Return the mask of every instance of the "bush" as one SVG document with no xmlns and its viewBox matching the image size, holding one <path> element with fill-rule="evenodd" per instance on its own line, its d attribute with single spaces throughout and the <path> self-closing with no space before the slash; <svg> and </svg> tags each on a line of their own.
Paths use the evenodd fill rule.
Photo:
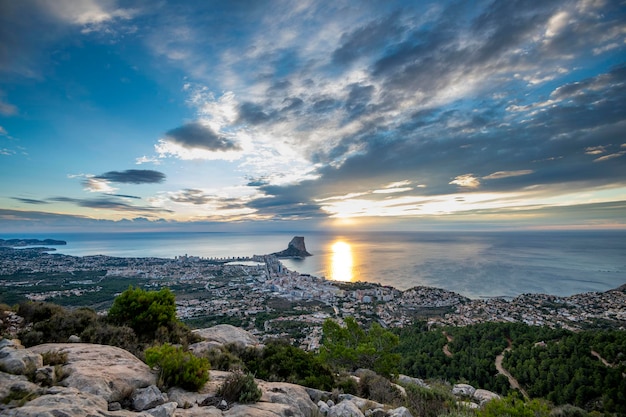
<svg viewBox="0 0 626 417">
<path fill-rule="evenodd" d="M 200 389 L 209 379 L 209 369 L 210 365 L 208 359 L 195 357 L 191 352 L 184 352 L 181 347 L 175 347 L 169 344 L 165 344 L 157 347 L 148 348 L 145 352 L 146 363 L 151 367 L 159 367 L 159 385 L 166 388 L 176 386 L 189 390 L 196 391 Z"/>
<path fill-rule="evenodd" d="M 424 417 L 436 417 L 443 414 L 448 414 L 457 410 L 456 399 L 451 393 L 443 387 L 437 386 L 431 386 L 431 388 L 422 387 L 414 384 L 410 384 L 405 387 L 406 393 L 406 402 L 407 406 L 413 415 L 418 415 Z"/>
<path fill-rule="evenodd" d="M 397 407 L 404 404 L 404 399 L 400 390 L 396 387 L 387 379 L 371 371 L 367 370 L 361 373 L 360 380 L 358 385 L 359 389 L 359 396 L 381 403 L 392 405 Z"/>
<path fill-rule="evenodd" d="M 227 378 L 218 390 L 217 394 L 229 403 L 236 402 L 244 404 L 257 402 L 262 397 L 262 392 L 257 385 L 252 374 L 248 373 L 244 373 L 240 371 L 236 371 L 227 377 Z"/>
<path fill-rule="evenodd" d="M 539 400 L 524 401 L 514 394 L 500 399 L 495 399 L 488 402 L 477 414 L 480 417 L 489 417 L 504 416 L 504 415 L 512 417 L 549 417 L 551 412 L 550 407 L 545 401 Z"/>
<path fill-rule="evenodd" d="M 131 286 L 114 300 L 113 304 L 108 314 L 108 318 L 112 323 L 120 325 L 126 325 L 132 328 L 138 336 L 153 337 L 159 327 L 169 327 L 171 323 L 176 322 L 176 307 L 174 294 L 168 288 L 164 288 L 158 291 L 147 291 L 140 288 L 134 288 Z"/>
<path fill-rule="evenodd" d="M 86 343 L 102 344 L 119 347 L 128 351 L 140 357 L 143 350 L 140 348 L 138 339 L 135 333 L 130 327 L 124 326 L 117 326 L 111 325 L 101 320 L 99 320 L 88 327 L 80 334 L 81 340 Z"/>
<path fill-rule="evenodd" d="M 241 355 L 248 370 L 253 373 L 259 378 L 267 381 L 286 382 L 303 385 L 312 388 L 323 390 L 330 390 L 334 385 L 334 376 L 330 369 L 313 354 L 291 345 L 284 341 L 276 340 L 267 343 L 264 349 L 249 349 Z"/>
</svg>

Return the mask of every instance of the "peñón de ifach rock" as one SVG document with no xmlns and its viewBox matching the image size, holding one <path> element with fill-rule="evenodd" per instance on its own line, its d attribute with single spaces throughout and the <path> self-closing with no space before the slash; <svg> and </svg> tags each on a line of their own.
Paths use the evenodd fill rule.
<svg viewBox="0 0 626 417">
<path fill-rule="evenodd" d="M 306 249 L 304 239 L 304 237 L 300 236 L 295 236 L 289 243 L 287 249 L 279 252 L 271 253 L 275 256 L 279 258 L 301 258 L 309 256 L 313 256 Z"/>
</svg>

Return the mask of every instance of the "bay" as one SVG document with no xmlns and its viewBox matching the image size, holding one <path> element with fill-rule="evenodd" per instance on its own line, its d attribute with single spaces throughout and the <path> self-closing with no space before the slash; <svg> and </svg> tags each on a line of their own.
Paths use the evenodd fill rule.
<svg viewBox="0 0 626 417">
<path fill-rule="evenodd" d="M 57 247 L 57 252 L 74 256 L 103 255 L 126 257 L 154 257 L 173 258 L 180 255 L 220 258 L 266 254 L 283 250 L 294 235 L 304 236 L 307 249 L 313 256 L 302 259 L 286 259 L 282 261 L 288 269 L 336 280 L 374 282 L 404 290 L 420 285 L 444 288 L 472 298 L 491 297 L 513 297 L 525 293 L 544 293 L 563 296 L 592 291 L 605 291 L 626 284 L 626 231 L 559 231 L 503 232 L 369 232 L 354 233 L 300 232 L 266 233 L 202 233 L 180 232 L 120 233 L 64 233 L 40 235 L 8 235 L 1 238 L 49 238 L 66 240 L 69 244 Z"/>
</svg>

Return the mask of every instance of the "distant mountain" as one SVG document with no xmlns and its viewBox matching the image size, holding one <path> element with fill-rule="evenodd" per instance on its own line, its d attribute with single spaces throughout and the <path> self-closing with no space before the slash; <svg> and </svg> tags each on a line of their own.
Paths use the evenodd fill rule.
<svg viewBox="0 0 626 417">
<path fill-rule="evenodd" d="M 9 240 L 0 239 L 0 246 L 19 247 L 30 246 L 53 245 L 65 245 L 68 243 L 62 240 L 46 239 L 42 240 L 38 239 L 7 239 Z"/>
</svg>

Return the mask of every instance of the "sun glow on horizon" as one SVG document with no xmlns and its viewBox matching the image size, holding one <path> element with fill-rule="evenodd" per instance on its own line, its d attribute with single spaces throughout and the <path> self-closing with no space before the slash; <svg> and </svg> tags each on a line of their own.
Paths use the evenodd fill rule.
<svg viewBox="0 0 626 417">
<path fill-rule="evenodd" d="M 353 277 L 353 257 L 351 247 L 348 243 L 341 241 L 337 241 L 332 246 L 332 252 L 330 270 L 330 277 L 332 280 L 348 282 L 352 281 Z"/>
</svg>

